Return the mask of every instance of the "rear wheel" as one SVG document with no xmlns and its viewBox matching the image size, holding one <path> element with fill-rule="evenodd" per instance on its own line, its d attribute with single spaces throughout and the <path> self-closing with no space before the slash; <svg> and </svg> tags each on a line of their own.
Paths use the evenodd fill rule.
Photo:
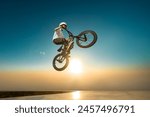
<svg viewBox="0 0 150 117">
<path fill-rule="evenodd" d="M 69 60 L 67 56 L 64 56 L 63 54 L 59 54 L 55 56 L 53 60 L 53 66 L 55 70 L 60 71 L 64 70 L 68 65 L 69 64 Z"/>
<path fill-rule="evenodd" d="M 82 48 L 86 48 L 90 47 L 96 43 L 97 39 L 97 35 L 94 31 L 90 30 L 85 30 L 87 31 L 84 31 L 79 34 L 77 39 L 76 40 L 77 45 Z"/>
</svg>

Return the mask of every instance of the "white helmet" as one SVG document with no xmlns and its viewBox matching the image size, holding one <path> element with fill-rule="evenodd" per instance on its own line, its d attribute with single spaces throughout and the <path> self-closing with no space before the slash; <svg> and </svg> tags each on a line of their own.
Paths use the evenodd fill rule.
<svg viewBox="0 0 150 117">
<path fill-rule="evenodd" d="M 65 22 L 61 22 L 59 25 L 59 26 L 66 25 L 67 27 L 67 23 Z"/>
</svg>

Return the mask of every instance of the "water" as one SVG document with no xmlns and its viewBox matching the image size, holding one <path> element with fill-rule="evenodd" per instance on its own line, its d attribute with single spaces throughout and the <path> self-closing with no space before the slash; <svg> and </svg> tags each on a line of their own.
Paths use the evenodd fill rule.
<svg viewBox="0 0 150 117">
<path fill-rule="evenodd" d="M 56 94 L 41 95 L 31 96 L 18 97 L 6 98 L 4 99 L 17 100 L 150 100 L 150 91 L 74 91 L 72 92 Z"/>
</svg>

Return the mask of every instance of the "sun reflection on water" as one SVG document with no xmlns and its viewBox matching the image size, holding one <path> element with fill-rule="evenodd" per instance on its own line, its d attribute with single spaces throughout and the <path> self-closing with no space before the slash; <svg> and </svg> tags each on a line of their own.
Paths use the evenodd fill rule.
<svg viewBox="0 0 150 117">
<path fill-rule="evenodd" d="M 72 92 L 72 98 L 75 100 L 80 99 L 80 91 L 76 91 Z"/>
</svg>

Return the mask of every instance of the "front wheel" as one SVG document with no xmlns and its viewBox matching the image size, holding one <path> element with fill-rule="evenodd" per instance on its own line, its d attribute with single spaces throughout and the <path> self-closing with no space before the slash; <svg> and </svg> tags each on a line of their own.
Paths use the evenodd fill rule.
<svg viewBox="0 0 150 117">
<path fill-rule="evenodd" d="M 68 65 L 69 64 L 69 60 L 67 56 L 64 56 L 63 54 L 59 54 L 55 56 L 53 60 L 53 66 L 55 70 L 60 71 L 64 70 Z"/>
<path fill-rule="evenodd" d="M 82 48 L 86 48 L 90 47 L 96 43 L 97 39 L 97 35 L 94 31 L 90 30 L 87 30 L 82 32 L 77 36 L 78 38 L 76 40 L 77 45 Z"/>
</svg>

